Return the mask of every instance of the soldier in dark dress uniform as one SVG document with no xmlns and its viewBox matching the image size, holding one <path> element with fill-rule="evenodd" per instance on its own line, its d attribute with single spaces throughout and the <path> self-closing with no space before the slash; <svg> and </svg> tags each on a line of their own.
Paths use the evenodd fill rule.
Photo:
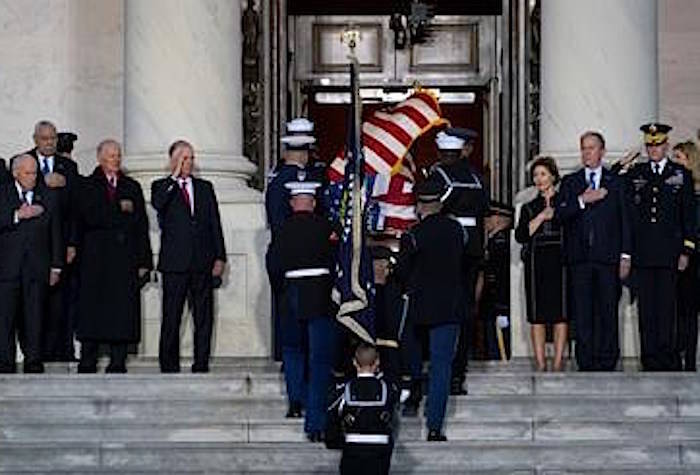
<svg viewBox="0 0 700 475">
<path fill-rule="evenodd" d="M 464 301 L 461 306 L 465 317 L 460 329 L 459 342 L 453 366 L 453 376 L 450 389 L 453 395 L 466 394 L 464 383 L 468 357 L 468 345 L 471 334 L 473 306 L 475 301 L 475 290 L 477 275 L 484 253 L 484 216 L 488 208 L 489 194 L 481 176 L 469 165 L 468 158 L 472 151 L 476 133 L 468 129 L 449 128 L 437 135 L 436 141 L 439 151 L 439 163 L 432 168 L 430 175 L 446 187 L 446 192 L 441 198 L 443 205 L 443 212 L 456 218 L 469 237 L 467 252 L 470 261 L 466 267 Z"/>
<path fill-rule="evenodd" d="M 375 348 L 365 343 L 361 343 L 356 350 L 354 360 L 357 376 L 339 388 L 339 396 L 336 400 L 336 405 L 344 435 L 344 441 L 340 469 L 341 475 L 389 475 L 391 457 L 394 443 L 393 432 L 395 420 L 395 410 L 398 399 L 398 388 L 392 381 L 385 379 L 379 371 L 379 354 Z"/>
<path fill-rule="evenodd" d="M 642 366 L 645 371 L 667 371 L 680 369 L 680 361 L 675 348 L 676 326 L 676 285 L 679 271 L 687 269 L 690 255 L 694 252 L 695 215 L 692 180 L 689 172 L 682 166 L 672 162 L 668 156 L 668 133 L 672 127 L 658 123 L 642 125 L 649 162 L 636 164 L 628 173 L 628 194 L 633 226 L 633 268 L 638 286 L 638 303 Z"/>
<path fill-rule="evenodd" d="M 373 259 L 375 284 L 375 308 L 376 312 L 375 323 L 377 349 L 381 357 L 383 373 L 391 382 L 399 381 L 402 371 L 400 347 L 402 334 L 406 323 L 406 307 L 401 283 L 389 271 L 389 263 L 397 260 L 400 242 L 400 235 L 382 234 L 375 234 L 368 239 L 368 244 Z"/>
<path fill-rule="evenodd" d="M 510 322 L 509 314 L 510 308 L 510 231 L 513 227 L 514 213 L 513 206 L 491 200 L 488 214 L 485 219 L 486 242 L 485 249 L 483 289 L 479 312 L 484 321 L 485 329 L 485 358 L 490 359 L 508 359 L 510 354 L 510 333 L 508 329 Z M 499 331 L 502 336 L 502 342 L 499 336 Z"/>
<path fill-rule="evenodd" d="M 460 327 L 464 319 L 464 313 L 460 307 L 463 303 L 465 268 L 468 259 L 467 252 L 468 235 L 456 219 L 441 212 L 442 204 L 439 199 L 444 193 L 443 183 L 429 179 L 417 185 L 419 223 L 402 236 L 400 252 L 394 271 L 407 288 L 411 296 L 411 316 L 414 326 L 406 336 L 413 349 L 412 374 L 413 378 L 420 378 L 422 364 L 421 345 L 416 342 L 417 331 L 425 331 L 429 334 L 430 365 L 427 410 L 428 441 L 446 441 L 442 429 L 450 386 L 451 368 Z"/>
<path fill-rule="evenodd" d="M 278 308 L 281 289 L 281 282 L 274 281 L 269 270 L 269 250 L 276 238 L 283 223 L 292 213 L 290 202 L 290 193 L 285 184 L 291 182 L 312 180 L 313 170 L 309 165 L 310 149 L 317 140 L 312 136 L 314 127 L 313 123 L 304 118 L 298 118 L 287 123 L 287 135 L 281 138 L 284 149 L 282 163 L 278 164 L 268 177 L 268 184 L 265 196 L 265 205 L 268 223 L 271 233 L 271 240 L 266 258 L 272 293 L 273 335 L 274 359 L 281 359 L 280 325 Z"/>
<path fill-rule="evenodd" d="M 322 217 L 314 213 L 316 202 L 314 194 L 321 184 L 317 182 L 290 182 L 285 185 L 291 194 L 290 200 L 293 213 L 280 228 L 270 248 L 269 269 L 272 278 L 280 283 L 279 307 L 283 364 L 289 403 L 288 417 L 301 417 L 302 408 L 306 409 L 305 431 L 311 441 L 323 441 L 326 424 L 326 402 L 336 347 L 337 327 L 331 312 L 330 296 L 333 283 L 334 251 L 335 234 L 330 223 Z M 308 373 L 308 387 L 304 375 Z"/>
</svg>

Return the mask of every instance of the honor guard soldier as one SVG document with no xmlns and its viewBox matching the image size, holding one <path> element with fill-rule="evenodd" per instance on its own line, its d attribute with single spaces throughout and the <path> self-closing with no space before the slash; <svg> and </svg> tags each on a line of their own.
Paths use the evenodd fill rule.
<svg viewBox="0 0 700 475">
<path fill-rule="evenodd" d="M 428 441 L 446 441 L 442 429 L 450 386 L 451 368 L 460 327 L 464 319 L 463 307 L 465 287 L 464 283 L 467 252 L 468 234 L 456 219 L 441 212 L 443 205 L 440 199 L 444 194 L 444 183 L 429 178 L 416 186 L 418 203 L 417 210 L 420 221 L 402 236 L 399 257 L 393 270 L 407 288 L 411 301 L 410 317 L 412 324 L 405 337 L 406 344 L 412 349 L 411 373 L 414 378 L 420 378 L 422 365 L 421 344 L 417 341 L 418 331 L 426 331 L 429 337 L 430 365 L 427 410 Z M 411 401 L 414 405 L 418 402 L 412 394 Z"/>
<path fill-rule="evenodd" d="M 282 163 L 278 164 L 268 177 L 268 184 L 265 196 L 265 203 L 268 225 L 271 231 L 271 245 L 275 240 L 281 226 L 292 213 L 289 190 L 285 185 L 290 182 L 303 181 L 312 181 L 312 174 L 309 165 L 310 149 L 317 140 L 313 137 L 314 123 L 304 118 L 296 118 L 286 124 L 287 134 L 281 140 L 283 146 Z M 270 280 L 272 295 L 272 307 L 274 331 L 274 357 L 279 360 L 281 356 L 281 350 L 279 338 L 280 331 L 278 310 L 280 287 L 281 283 L 273 280 L 268 267 L 268 276 Z M 269 260 L 269 248 L 266 260 Z"/>
<path fill-rule="evenodd" d="M 680 369 L 680 360 L 675 350 L 676 308 L 676 283 L 679 271 L 683 271 L 688 265 L 688 256 L 694 252 L 694 211 L 692 181 L 689 171 L 669 159 L 668 133 L 672 127 L 659 123 L 650 123 L 642 126 L 649 162 L 636 164 L 628 173 L 628 189 L 633 226 L 634 255 L 632 264 L 635 271 L 638 285 L 638 304 L 641 341 L 641 357 L 643 369 L 647 371 L 666 371 Z"/>
<path fill-rule="evenodd" d="M 484 345 L 487 359 L 507 359 L 509 354 L 510 335 L 507 329 L 509 325 L 510 292 L 509 280 L 510 266 L 510 232 L 513 228 L 514 216 L 514 210 L 512 206 L 495 201 L 491 201 L 485 220 L 485 249 L 482 294 L 480 300 L 480 313 L 485 325 L 485 340 Z"/>
<path fill-rule="evenodd" d="M 341 475 L 389 475 L 391 457 L 394 443 L 393 434 L 395 420 L 395 410 L 398 399 L 398 388 L 390 381 L 385 380 L 379 370 L 379 354 L 375 348 L 365 343 L 361 343 L 355 351 L 354 364 L 358 375 L 341 387 L 341 393 L 332 407 L 338 414 L 344 437 L 340 469 Z"/>
<path fill-rule="evenodd" d="M 474 149 L 474 141 L 478 135 L 474 130 L 459 128 L 449 128 L 437 135 L 436 142 L 439 152 L 439 162 L 431 169 L 431 176 L 443 183 L 447 191 L 441 198 L 443 205 L 443 213 L 451 215 L 457 219 L 469 236 L 467 253 L 469 261 L 466 271 L 464 302 L 462 306 L 465 317 L 460 331 L 459 342 L 453 368 L 453 376 L 450 389 L 453 395 L 466 394 L 464 383 L 467 366 L 470 331 L 472 324 L 472 310 L 475 300 L 475 289 L 478 270 L 484 254 L 484 216 L 488 208 L 489 195 L 481 177 L 470 165 L 468 159 Z"/>
<path fill-rule="evenodd" d="M 326 219 L 314 213 L 316 204 L 315 193 L 320 186 L 319 182 L 295 181 L 284 185 L 291 195 L 290 202 L 293 213 L 281 226 L 271 246 L 269 256 L 269 270 L 273 279 L 281 283 L 279 306 L 282 354 L 289 405 L 288 417 L 301 417 L 302 408 L 306 409 L 305 430 L 309 439 L 315 441 L 323 441 L 326 424 L 326 404 L 336 346 L 336 331 L 335 320 L 331 313 L 331 289 L 333 284 L 334 248 L 336 237 L 331 225 Z M 308 388 L 304 375 L 308 373 Z"/>
<path fill-rule="evenodd" d="M 265 201 L 268 223 L 272 233 L 273 240 L 280 227 L 292 213 L 289 198 L 290 194 L 285 185 L 293 181 L 307 181 L 312 179 L 309 164 L 309 153 L 311 146 L 317 141 L 313 135 L 314 123 L 304 118 L 297 118 L 287 123 L 287 135 L 281 138 L 284 149 L 282 158 L 283 162 L 277 166 L 268 178 L 268 187 L 266 192 Z"/>
</svg>

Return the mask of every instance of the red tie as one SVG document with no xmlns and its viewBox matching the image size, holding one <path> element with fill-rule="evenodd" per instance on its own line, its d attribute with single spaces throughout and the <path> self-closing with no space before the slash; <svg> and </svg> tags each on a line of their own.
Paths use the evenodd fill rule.
<svg viewBox="0 0 700 475">
<path fill-rule="evenodd" d="M 187 189 L 187 182 L 183 180 L 181 183 L 181 189 L 183 198 L 187 206 L 188 212 L 189 210 L 191 215 L 191 204 L 190 197 L 189 193 Z"/>
<path fill-rule="evenodd" d="M 108 182 L 107 193 L 109 201 L 114 201 L 116 197 L 116 177 L 112 176 L 108 178 Z"/>
</svg>

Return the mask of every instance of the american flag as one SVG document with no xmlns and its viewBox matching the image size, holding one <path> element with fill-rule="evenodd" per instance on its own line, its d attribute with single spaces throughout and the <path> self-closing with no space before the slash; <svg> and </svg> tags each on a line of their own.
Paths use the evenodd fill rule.
<svg viewBox="0 0 700 475">
<path fill-rule="evenodd" d="M 377 111 L 362 124 L 362 137 L 363 151 L 365 158 L 365 169 L 371 174 L 393 175 L 399 171 L 403 160 L 414 141 L 424 133 L 433 127 L 447 122 L 442 116 L 437 98 L 427 90 L 418 90 L 407 99 L 387 111 Z"/>
<path fill-rule="evenodd" d="M 362 126 L 362 149 L 365 160 L 364 165 L 364 173 L 373 179 L 367 180 L 367 184 L 371 185 L 369 197 L 371 204 L 367 223 L 370 230 L 376 232 L 383 232 L 391 229 L 401 231 L 408 229 L 416 221 L 415 206 L 415 196 L 413 191 L 415 167 L 409 153 L 410 148 L 416 139 L 436 125 L 447 123 L 441 116 L 441 111 L 436 97 L 428 91 L 420 90 L 388 111 L 376 111 Z M 344 150 L 340 150 L 328 168 L 328 176 L 331 183 L 339 183 L 343 181 L 347 162 Z"/>
<path fill-rule="evenodd" d="M 359 99 L 359 88 L 356 65 L 353 61 L 351 65 L 351 88 L 352 92 L 351 117 L 346 151 L 339 165 L 330 165 L 329 176 L 341 166 L 343 180 L 331 182 L 327 191 L 330 202 L 330 217 L 341 229 L 338 253 L 335 284 L 332 294 L 334 302 L 338 305 L 337 320 L 364 341 L 375 344 L 375 325 L 373 271 L 371 258 L 364 242 L 363 224 L 365 212 L 366 197 L 362 195 L 370 188 L 364 185 L 363 160 L 359 132 L 359 120 L 361 103 Z"/>
</svg>

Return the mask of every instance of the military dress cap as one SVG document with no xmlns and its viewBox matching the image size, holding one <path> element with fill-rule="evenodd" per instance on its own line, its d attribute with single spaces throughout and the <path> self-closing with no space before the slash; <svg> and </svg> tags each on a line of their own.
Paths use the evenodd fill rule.
<svg viewBox="0 0 700 475">
<path fill-rule="evenodd" d="M 314 129 L 314 123 L 306 118 L 300 117 L 287 122 L 286 127 L 288 134 L 298 134 L 309 135 L 313 133 Z"/>
<path fill-rule="evenodd" d="M 436 136 L 435 142 L 439 150 L 461 150 L 464 145 L 465 140 L 461 138 L 456 136 L 450 135 L 444 132 L 439 132 Z"/>
<path fill-rule="evenodd" d="M 287 149 L 296 150 L 308 150 L 316 141 L 315 137 L 313 137 L 314 123 L 305 118 L 296 118 L 286 124 L 287 135 L 284 136 L 281 140 Z"/>
<path fill-rule="evenodd" d="M 467 128 L 455 127 L 449 127 L 444 130 L 445 134 L 463 139 L 467 143 L 475 140 L 479 135 L 475 130 Z"/>
<path fill-rule="evenodd" d="M 294 182 L 289 182 L 284 185 L 290 192 L 290 195 L 293 196 L 302 195 L 315 196 L 317 189 L 321 186 L 321 182 L 309 181 L 292 181 Z"/>
<path fill-rule="evenodd" d="M 644 134 L 644 140 L 646 145 L 660 145 L 664 143 L 668 140 L 668 134 L 672 129 L 672 127 L 666 124 L 652 122 L 641 126 L 640 129 Z"/>
<path fill-rule="evenodd" d="M 431 177 L 430 177 L 425 180 L 416 184 L 414 188 L 418 202 L 427 203 L 440 202 L 442 196 L 445 192 L 445 185 L 440 181 Z"/>
<path fill-rule="evenodd" d="M 78 135 L 72 132 L 59 132 L 57 135 L 57 153 L 68 153 L 72 152 L 74 146 L 74 142 L 78 140 Z"/>
</svg>

